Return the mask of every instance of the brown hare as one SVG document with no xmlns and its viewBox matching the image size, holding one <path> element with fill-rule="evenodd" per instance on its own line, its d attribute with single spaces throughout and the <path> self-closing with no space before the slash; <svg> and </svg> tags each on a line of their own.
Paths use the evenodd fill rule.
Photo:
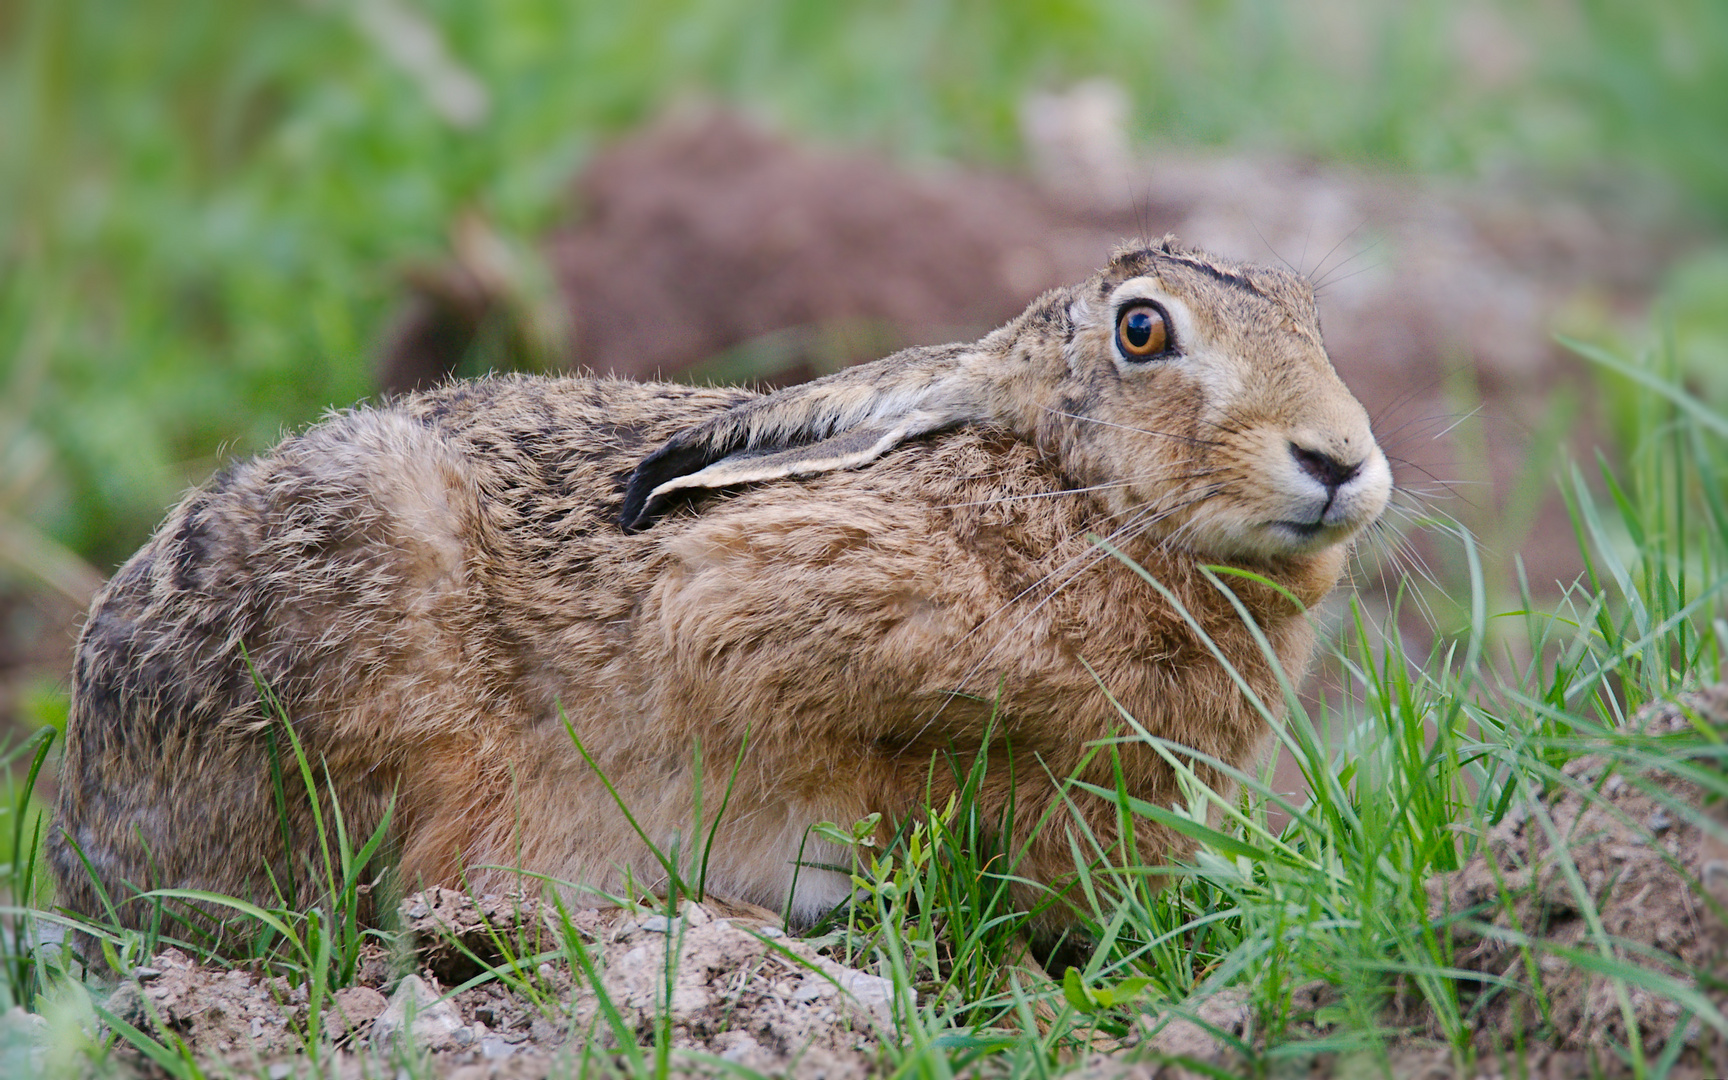
<svg viewBox="0 0 1728 1080">
<path fill-rule="evenodd" d="M 267 688 L 356 835 L 390 817 L 402 883 L 497 885 L 519 868 L 593 890 L 656 889 L 668 879 L 573 741 L 572 733 L 657 846 L 691 834 L 699 742 L 710 817 L 735 761 L 741 762 L 707 867 L 708 890 L 810 919 L 849 893 L 846 875 L 805 865 L 846 862 L 846 854 L 807 835 L 811 824 L 883 814 L 884 826 L 944 801 L 958 781 L 932 754 L 976 755 L 991 730 L 982 809 L 1015 811 L 1003 837 L 1029 882 L 1057 883 L 1075 871 L 1070 836 L 1082 823 L 1108 846 L 1118 827 L 1114 803 L 1061 784 L 1069 776 L 1111 786 L 1111 754 L 1094 752 L 1133 716 L 1144 729 L 1228 764 L 1251 765 L 1267 744 L 1268 727 L 1199 635 L 1158 591 L 1093 540 L 1101 536 L 1171 590 L 1264 701 L 1279 700 L 1275 667 L 1201 563 L 1233 563 L 1279 585 L 1227 579 L 1293 678 L 1306 667 L 1315 637 L 1299 605 L 1317 604 L 1338 582 L 1352 541 L 1386 506 L 1391 477 L 1366 415 L 1327 360 L 1309 282 L 1293 273 L 1214 258 L 1170 240 L 1121 248 L 1090 281 L 1041 295 L 1021 316 L 975 343 L 915 349 L 774 394 L 590 378 L 494 377 L 337 414 L 191 493 L 97 597 L 77 648 L 72 711 L 50 855 L 68 906 L 97 916 L 110 900 L 133 925 L 149 915 L 135 890 L 183 886 L 273 902 L 283 888 L 316 895 L 311 801 L 291 762 L 285 798 L 270 759 L 288 752 Z M 1180 796 L 1173 769 L 1149 746 L 1130 740 L 1116 748 L 1130 794 L 1166 806 Z M 1141 823 L 1138 856 L 1157 862 L 1185 846 L 1172 831 Z"/>
</svg>

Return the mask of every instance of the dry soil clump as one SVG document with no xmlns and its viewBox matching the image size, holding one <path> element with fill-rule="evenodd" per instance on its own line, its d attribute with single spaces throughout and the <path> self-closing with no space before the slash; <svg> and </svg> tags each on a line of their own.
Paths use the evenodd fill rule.
<svg viewBox="0 0 1728 1080">
<path fill-rule="evenodd" d="M 599 977 L 600 994 L 583 971 L 566 963 L 564 921 L 537 901 L 434 889 L 411 897 L 403 905 L 411 971 L 395 979 L 400 967 L 378 949 L 364 955 L 358 984 L 337 991 L 322 1013 L 322 1048 L 341 1076 L 393 1075 L 403 1061 L 430 1061 L 432 1074 L 468 1080 L 541 1077 L 579 1072 L 582 1059 L 611 1059 L 622 1066 L 666 1039 L 677 1075 L 713 1075 L 735 1065 L 770 1075 L 847 1078 L 871 1076 L 882 1034 L 893 1027 L 889 981 L 837 964 L 757 918 L 719 916 L 710 906 L 686 901 L 677 917 L 632 911 L 588 910 L 571 913 L 570 927 Z M 167 950 L 117 986 L 106 1005 L 116 1016 L 169 1042 L 177 1040 L 218 1073 L 286 1077 L 307 1069 L 308 992 L 283 978 L 198 965 L 178 950 Z M 513 979 L 474 980 L 487 966 L 512 968 Z"/>
</svg>

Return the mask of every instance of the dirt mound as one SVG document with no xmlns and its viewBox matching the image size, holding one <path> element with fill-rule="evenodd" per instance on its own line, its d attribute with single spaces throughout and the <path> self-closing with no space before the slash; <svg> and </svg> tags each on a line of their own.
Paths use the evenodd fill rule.
<svg viewBox="0 0 1728 1080">
<path fill-rule="evenodd" d="M 577 356 L 594 369 L 640 378 L 681 371 L 769 333 L 797 327 L 859 334 L 862 354 L 787 357 L 811 365 L 870 358 L 871 333 L 890 349 L 907 343 L 972 337 L 1012 317 L 1049 282 L 1057 269 L 1044 249 L 1060 214 L 1028 188 L 989 174 L 916 174 L 895 168 L 879 157 L 794 146 L 727 112 L 689 109 L 598 158 L 578 182 L 579 201 L 587 211 L 580 224 L 551 238 L 550 255 L 575 323 Z"/>
<path fill-rule="evenodd" d="M 403 1058 L 429 1057 L 433 1074 L 469 1080 L 565 1075 L 586 1055 L 626 1062 L 664 1039 L 672 1047 L 675 1075 L 713 1075 L 726 1071 L 691 1054 L 772 1075 L 848 1078 L 870 1076 L 882 1032 L 892 1029 L 892 1005 L 889 981 L 835 963 L 755 918 L 718 916 L 708 905 L 686 902 L 677 917 L 616 910 L 574 911 L 569 924 L 601 980 L 598 994 L 583 971 L 565 962 L 563 919 L 536 901 L 432 889 L 403 903 L 411 970 L 396 979 L 400 966 L 375 947 L 364 954 L 357 983 L 336 992 L 320 1015 L 324 1034 L 316 1043 L 340 1076 L 390 1075 Z M 309 1015 L 307 987 L 248 971 L 202 967 L 177 950 L 167 950 L 114 989 L 105 1007 L 124 1022 L 187 1046 L 195 1059 L 244 1075 L 287 1075 L 305 1061 Z M 513 966 L 517 982 L 475 981 L 484 965 Z"/>
<path fill-rule="evenodd" d="M 689 106 L 598 156 L 576 183 L 580 222 L 549 237 L 547 248 L 571 332 L 572 360 L 600 372 L 644 379 L 684 371 L 742 345 L 755 344 L 736 377 L 794 381 L 915 343 L 970 338 L 1004 321 L 1060 276 L 1048 251 L 1052 234 L 1067 218 L 1031 187 L 992 174 L 947 172 L 916 174 L 895 167 L 876 155 L 795 146 L 730 111 Z M 487 311 L 498 308 L 497 275 L 472 261 L 420 279 L 421 300 L 398 327 L 381 373 L 386 389 L 405 389 L 455 371 Z"/>
<path fill-rule="evenodd" d="M 1671 1054 L 1670 1078 L 1728 1076 L 1728 1038 L 1679 1003 L 1680 995 L 1721 1014 L 1728 1003 L 1728 883 L 1728 805 L 1708 802 L 1698 785 L 1672 774 L 1628 770 L 1605 755 L 1588 755 L 1569 762 L 1550 793 L 1513 807 L 1463 868 L 1429 883 L 1430 915 L 1446 936 L 1460 1008 L 1470 1027 L 1475 1066 L 1461 1073 L 1440 1026 L 1422 998 L 1408 992 L 1398 996 L 1382 1018 L 1383 1031 L 1402 1033 L 1389 1040 L 1384 1061 L 1394 1076 L 1410 1078 L 1521 1076 L 1541 1080 L 1634 1075 L 1620 1051 L 1637 1039 L 1647 1062 Z M 1231 1043 L 1254 1038 L 1246 994 L 1234 987 L 1188 1005 L 1188 1014 L 1147 1017 L 1143 1043 L 1126 1053 L 1096 1056 L 1081 1073 L 1088 1080 L 1186 1080 L 1214 1069 L 1232 1073 L 1246 1064 Z M 1633 724 L 1650 733 L 1687 732 L 1696 714 L 1717 731 L 1728 733 L 1728 683 L 1643 712 Z M 1298 1030 L 1324 1037 L 1307 1019 L 1337 999 L 1330 985 L 1316 983 L 1296 990 L 1290 1011 Z M 1342 1064 L 1335 1053 L 1320 1051 L 1303 1060 L 1287 1053 L 1281 1075 L 1333 1076 Z M 1722 834 L 1700 826 L 1700 806 Z"/>
<path fill-rule="evenodd" d="M 1695 820 L 1704 795 L 1695 784 L 1671 775 L 1629 772 L 1606 756 L 1592 755 L 1573 760 L 1562 770 L 1566 780 L 1545 798 L 1517 805 L 1486 836 L 1481 850 L 1464 868 L 1430 885 L 1433 914 L 1450 920 L 1455 967 L 1482 975 L 1481 982 L 1459 981 L 1461 1004 L 1475 1012 L 1475 1044 L 1485 1059 L 1510 1049 L 1518 1033 L 1543 1033 L 1528 1049 L 1531 1076 L 1565 1077 L 1626 1071 L 1613 1047 L 1640 1044 L 1652 1059 L 1680 1038 L 1675 1075 L 1728 1075 L 1728 1038 L 1682 1010 L 1680 1001 L 1652 989 L 1658 979 L 1677 985 L 1720 1013 L 1728 1003 L 1728 985 L 1700 983 L 1695 973 L 1728 970 L 1728 845 Z M 1728 732 L 1728 685 L 1686 698 L 1686 706 Z M 1653 977 L 1647 985 L 1618 983 L 1593 965 L 1606 943 L 1615 956 Z M 1690 730 L 1692 721 L 1680 707 L 1668 706 L 1643 714 L 1635 723 L 1654 733 Z M 1709 806 L 1709 818 L 1728 833 L 1728 805 Z"/>
</svg>

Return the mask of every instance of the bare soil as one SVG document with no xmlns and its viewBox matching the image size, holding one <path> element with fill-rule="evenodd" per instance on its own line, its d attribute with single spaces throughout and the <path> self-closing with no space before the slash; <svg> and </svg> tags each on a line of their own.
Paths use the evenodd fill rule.
<svg viewBox="0 0 1728 1080">
<path fill-rule="evenodd" d="M 562 921 L 537 901 L 431 889 L 403 903 L 408 952 L 397 960 L 374 948 L 365 954 L 357 984 L 337 991 L 322 1014 L 325 1052 L 343 1077 L 391 1075 L 403 1057 L 429 1059 L 434 1074 L 467 1080 L 568 1075 L 585 1056 L 627 1065 L 632 1054 L 652 1055 L 658 1037 L 674 1049 L 678 1075 L 719 1075 L 728 1063 L 772 1075 L 790 1073 L 841 1080 L 872 1075 L 881 1040 L 893 1021 L 889 982 L 830 960 L 755 915 L 722 915 L 723 908 L 686 901 L 677 918 L 619 909 L 575 911 L 570 919 L 605 994 L 564 961 L 535 959 L 562 946 Z M 177 1038 L 218 1074 L 287 1076 L 306 1064 L 307 988 L 249 971 L 200 966 L 171 948 L 115 986 L 107 1009 L 141 1029 Z M 517 961 L 517 985 L 478 979 L 482 964 L 506 963 L 506 956 Z"/>
<path fill-rule="evenodd" d="M 1653 1057 L 1678 1037 L 1685 1045 L 1672 1076 L 1728 1074 L 1728 1038 L 1683 1013 L 1681 1003 L 1637 985 L 1620 994 L 1613 979 L 1569 962 L 1561 950 L 1594 953 L 1603 941 L 1613 942 L 1615 954 L 1696 992 L 1721 1012 L 1728 1001 L 1728 874 L 1728 806 L 1718 803 L 1703 810 L 1715 833 L 1697 820 L 1703 801 L 1699 787 L 1675 776 L 1633 773 L 1593 754 L 1570 762 L 1548 796 L 1515 806 L 1488 835 L 1483 850 L 1458 872 L 1431 884 L 1432 914 L 1459 919 L 1450 928 L 1456 966 L 1483 976 L 1479 984 L 1460 983 L 1461 997 L 1474 1015 L 1475 1045 L 1482 1054 L 1506 1052 L 1518 1032 L 1546 1032 L 1546 1042 L 1531 1049 L 1531 1075 L 1559 1077 L 1618 1071 L 1611 1045 L 1628 1046 L 1635 1037 Z M 1692 696 L 1687 704 L 1728 732 L 1728 685 Z M 1636 722 L 1651 732 L 1686 731 L 1692 719 L 1671 705 L 1648 712 Z M 1539 939 L 1542 949 L 1522 948 L 1521 938 Z M 1697 972 L 1717 975 L 1700 983 Z"/>
</svg>

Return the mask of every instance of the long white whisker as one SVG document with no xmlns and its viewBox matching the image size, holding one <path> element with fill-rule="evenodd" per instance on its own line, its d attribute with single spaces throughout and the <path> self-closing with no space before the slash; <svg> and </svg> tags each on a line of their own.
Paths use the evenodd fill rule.
<svg viewBox="0 0 1728 1080">
<path fill-rule="evenodd" d="M 1452 423 L 1430 438 L 1433 442 L 1443 438 L 1462 424 L 1481 413 L 1485 407 L 1485 404 L 1479 404 L 1464 415 L 1459 417 Z"/>
<path fill-rule="evenodd" d="M 1319 273 L 1327 261 L 1348 241 L 1368 223 L 1365 217 L 1329 249 L 1315 265 L 1314 269 L 1309 276 Z M 1316 290 L 1324 286 L 1324 279 L 1313 282 Z"/>
<path fill-rule="evenodd" d="M 1214 469 L 1199 472 L 1173 475 L 1154 470 L 1114 481 L 1083 487 L 1031 493 L 999 496 L 986 499 L 938 505 L 938 509 L 951 509 L 970 506 L 994 505 L 1001 503 L 1081 494 L 1129 486 L 1137 482 L 1149 479 L 1172 480 L 1185 480 L 1203 478 L 1219 471 Z"/>
<path fill-rule="evenodd" d="M 964 694 L 966 688 L 1002 646 L 1069 585 L 1109 555 L 1102 547 L 1091 545 L 1016 594 L 961 638 L 962 642 L 970 638 L 998 616 L 1060 575 L 1061 579 L 1029 610 L 1011 626 L 1004 629 L 997 645 L 992 646 L 962 678 L 959 685 L 947 693 L 920 727 L 918 735 L 922 735 L 953 699 Z M 1138 535 L 1162 520 L 1216 493 L 1215 485 L 1167 507 L 1152 504 L 1131 508 L 1135 514 L 1104 538 L 1108 542 L 1119 542 L 1124 535 Z"/>
<path fill-rule="evenodd" d="M 1218 442 L 1178 434 L 1136 427 L 1054 409 L 1044 407 L 1044 411 L 1062 417 L 1128 431 L 1202 445 L 1217 446 Z"/>
</svg>

